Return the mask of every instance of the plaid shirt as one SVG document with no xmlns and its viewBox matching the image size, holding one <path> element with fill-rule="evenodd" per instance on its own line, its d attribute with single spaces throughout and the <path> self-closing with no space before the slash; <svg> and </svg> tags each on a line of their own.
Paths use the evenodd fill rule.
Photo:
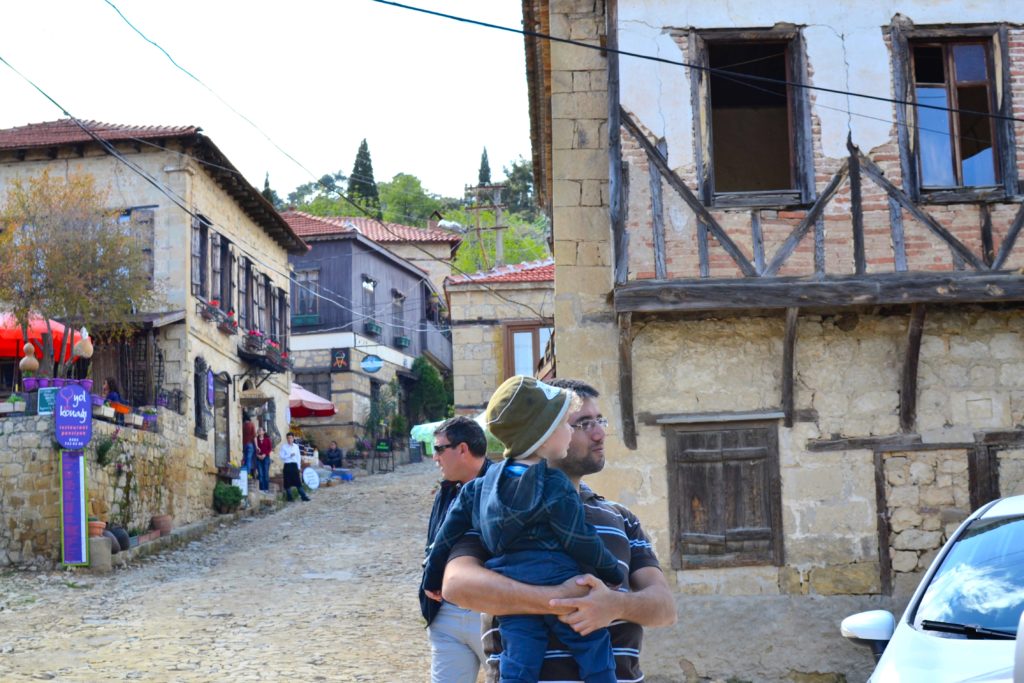
<svg viewBox="0 0 1024 683">
<path fill-rule="evenodd" d="M 476 529 L 491 555 L 504 555 L 515 552 L 541 550 L 564 551 L 578 563 L 583 571 L 592 572 L 609 584 L 622 584 L 626 574 L 618 559 L 605 548 L 594 527 L 586 522 L 584 509 L 576 490 L 564 473 L 548 467 L 545 459 L 528 467 L 507 460 L 464 486 L 433 542 L 425 567 L 423 589 L 438 590 L 441 586 L 445 565 L 452 547 L 467 532 Z"/>
<path fill-rule="evenodd" d="M 630 575 L 642 568 L 651 567 L 660 568 L 651 543 L 642 528 L 638 518 L 623 505 L 604 499 L 582 484 L 579 495 L 584 508 L 587 522 L 596 528 L 605 545 L 620 561 L 628 563 Z M 644 681 L 639 660 L 643 637 L 643 628 L 635 623 L 619 620 L 608 626 L 615 658 L 617 678 L 621 683 Z M 549 636 L 549 641 L 539 681 L 567 683 L 581 681 L 576 662 L 565 646 L 553 636 Z M 488 683 L 496 683 L 499 679 L 499 658 L 502 646 L 496 618 L 487 619 L 485 614 L 483 645 L 487 656 L 486 671 Z M 474 557 L 485 563 L 490 557 L 478 534 L 468 534 L 458 542 L 450 555 L 451 559 L 464 556 Z M 621 590 L 629 590 L 625 585 Z"/>
</svg>

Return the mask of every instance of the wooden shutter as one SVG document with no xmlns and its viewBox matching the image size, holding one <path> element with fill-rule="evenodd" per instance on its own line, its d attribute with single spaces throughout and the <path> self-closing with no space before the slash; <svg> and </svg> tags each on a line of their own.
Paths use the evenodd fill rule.
<svg viewBox="0 0 1024 683">
<path fill-rule="evenodd" d="M 228 311 L 235 309 L 235 303 L 236 299 L 235 292 L 236 258 L 234 245 L 229 243 L 227 250 L 227 254 L 225 268 L 224 282 L 222 294 L 222 306 L 223 310 Z"/>
<path fill-rule="evenodd" d="M 236 314 L 238 318 L 240 328 L 243 330 L 249 329 L 250 322 L 250 318 L 248 314 L 248 298 L 247 275 L 249 264 L 249 260 L 245 257 L 241 257 L 238 262 L 238 293 Z"/>
<path fill-rule="evenodd" d="M 220 300 L 222 285 L 221 278 L 222 270 L 221 237 L 218 233 L 214 232 L 210 237 L 211 247 L 210 251 L 211 257 L 212 272 L 211 281 L 210 298 Z"/>
<path fill-rule="evenodd" d="M 669 479 L 674 543 L 673 554 L 674 565 L 681 567 L 727 566 L 781 563 L 781 519 L 776 426 L 749 426 L 702 431 L 674 431 L 669 438 Z"/>
<path fill-rule="evenodd" d="M 154 227 L 154 211 L 150 209 L 136 209 L 131 212 L 131 221 L 132 235 L 141 248 L 144 261 L 144 270 L 151 284 L 154 280 L 154 244 L 155 240 Z"/>
<path fill-rule="evenodd" d="M 289 351 L 290 335 L 290 300 L 286 293 L 288 292 L 282 290 L 281 297 L 283 308 L 283 315 L 282 313 L 283 322 L 282 349 L 285 351 Z"/>
<path fill-rule="evenodd" d="M 191 226 L 192 230 L 191 253 L 191 291 L 194 296 L 200 296 L 202 284 L 202 238 L 201 223 L 198 217 L 193 217 Z"/>
</svg>

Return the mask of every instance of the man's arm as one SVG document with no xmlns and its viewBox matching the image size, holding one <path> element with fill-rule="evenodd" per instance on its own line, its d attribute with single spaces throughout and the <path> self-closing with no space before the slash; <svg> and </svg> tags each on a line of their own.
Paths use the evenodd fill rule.
<svg viewBox="0 0 1024 683">
<path fill-rule="evenodd" d="M 555 607 L 550 604 L 553 599 L 585 595 L 590 588 L 576 584 L 575 578 L 556 586 L 538 586 L 521 583 L 484 567 L 481 559 L 470 554 L 451 558 L 445 568 L 442 592 L 445 599 L 466 609 L 488 613 L 497 616 L 513 614 L 566 614 L 574 609 L 570 607 Z"/>
<path fill-rule="evenodd" d="M 571 609 L 569 613 L 562 613 L 560 619 L 582 635 L 587 635 L 618 620 L 629 621 L 645 627 L 669 626 L 675 623 L 677 618 L 675 601 L 662 572 L 656 567 L 642 567 L 633 572 L 630 577 L 632 591 L 627 593 L 610 590 L 598 579 L 590 574 L 576 580 L 590 589 L 586 596 L 574 598 L 560 598 L 551 600 L 551 608 L 560 610 Z"/>
</svg>

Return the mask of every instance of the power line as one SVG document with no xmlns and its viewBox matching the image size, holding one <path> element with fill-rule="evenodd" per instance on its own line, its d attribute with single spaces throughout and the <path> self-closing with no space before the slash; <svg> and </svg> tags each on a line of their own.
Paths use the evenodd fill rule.
<svg viewBox="0 0 1024 683">
<path fill-rule="evenodd" d="M 702 71 L 712 74 L 726 74 L 753 81 L 804 89 L 901 105 L 932 109 L 947 112 L 992 118 L 1020 123 L 1024 123 L 1024 119 L 1006 115 L 933 105 L 813 85 L 800 82 L 729 71 L 651 55 L 597 45 L 525 29 L 515 28 L 405 4 L 388 0 L 371 0 L 377 3 L 463 23 L 580 47 L 594 51 L 605 52 L 650 61 Z"/>
</svg>

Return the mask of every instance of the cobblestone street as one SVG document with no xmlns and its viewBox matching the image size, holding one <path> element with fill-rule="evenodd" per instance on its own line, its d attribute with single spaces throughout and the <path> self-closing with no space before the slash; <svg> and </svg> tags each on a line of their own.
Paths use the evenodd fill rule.
<svg viewBox="0 0 1024 683">
<path fill-rule="evenodd" d="M 420 682 L 427 679 L 429 652 L 416 597 L 422 549 L 437 471 L 431 462 L 401 466 L 395 473 L 360 477 L 354 482 L 314 492 L 311 504 L 295 503 L 276 513 L 224 525 L 198 542 L 138 561 L 107 576 L 92 576 L 86 571 L 0 572 L 0 681 L 47 680 L 66 681 L 329 681 Z"/>
</svg>

